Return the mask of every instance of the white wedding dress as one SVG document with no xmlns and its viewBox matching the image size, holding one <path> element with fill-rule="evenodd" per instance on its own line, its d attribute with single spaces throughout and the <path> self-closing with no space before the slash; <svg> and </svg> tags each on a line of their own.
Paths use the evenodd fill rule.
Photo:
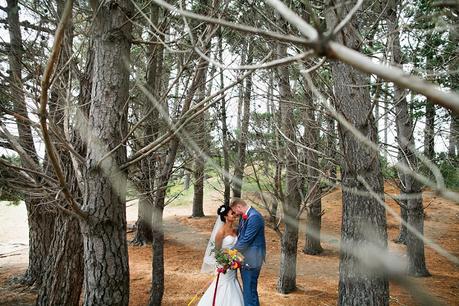
<svg viewBox="0 0 459 306">
<path fill-rule="evenodd" d="M 221 273 L 219 278 L 215 304 L 217 306 L 244 306 L 242 291 L 237 279 L 237 270 L 227 270 L 226 274 Z M 215 277 L 213 281 L 206 291 L 201 299 L 198 304 L 198 306 L 213 306 L 213 301 L 217 277 Z M 222 249 L 230 248 L 236 244 L 237 237 L 233 236 L 225 236 L 222 242 Z"/>
</svg>

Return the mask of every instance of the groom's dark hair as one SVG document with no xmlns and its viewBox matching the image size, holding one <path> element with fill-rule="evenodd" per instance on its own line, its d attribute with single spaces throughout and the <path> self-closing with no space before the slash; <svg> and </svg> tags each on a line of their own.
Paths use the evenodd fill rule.
<svg viewBox="0 0 459 306">
<path fill-rule="evenodd" d="M 244 206 L 247 206 L 247 203 L 243 200 L 241 198 L 235 197 L 233 198 L 232 199 L 230 203 L 230 207 L 232 207 L 236 205 L 236 204 L 240 204 Z"/>
</svg>

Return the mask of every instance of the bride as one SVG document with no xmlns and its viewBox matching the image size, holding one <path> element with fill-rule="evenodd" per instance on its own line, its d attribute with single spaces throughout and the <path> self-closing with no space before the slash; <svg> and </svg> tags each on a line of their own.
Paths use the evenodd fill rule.
<svg viewBox="0 0 459 306">
<path fill-rule="evenodd" d="M 236 230 L 233 228 L 233 224 L 236 218 L 235 212 L 228 206 L 223 205 L 218 208 L 217 212 L 218 216 L 207 247 L 202 266 L 201 271 L 207 273 L 216 271 L 216 262 L 212 250 L 213 248 L 224 249 L 230 248 L 236 244 L 237 238 Z M 216 289 L 217 277 L 215 277 L 211 284 L 207 289 L 200 301 L 199 300 L 198 306 L 212 306 L 214 301 L 214 294 L 215 296 L 215 305 L 222 306 L 244 306 L 242 291 L 237 279 L 237 271 L 228 269 L 225 273 L 221 273 L 218 279 L 218 286 Z"/>
</svg>

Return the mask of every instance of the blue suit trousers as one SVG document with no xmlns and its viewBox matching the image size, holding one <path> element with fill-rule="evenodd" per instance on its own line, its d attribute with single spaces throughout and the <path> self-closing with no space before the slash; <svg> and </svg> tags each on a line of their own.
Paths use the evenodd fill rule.
<svg viewBox="0 0 459 306">
<path fill-rule="evenodd" d="M 258 306 L 260 305 L 258 296 L 257 287 L 258 278 L 260 274 L 261 267 L 257 268 L 244 268 L 240 270 L 242 278 L 243 286 L 243 292 L 244 306 Z"/>
</svg>

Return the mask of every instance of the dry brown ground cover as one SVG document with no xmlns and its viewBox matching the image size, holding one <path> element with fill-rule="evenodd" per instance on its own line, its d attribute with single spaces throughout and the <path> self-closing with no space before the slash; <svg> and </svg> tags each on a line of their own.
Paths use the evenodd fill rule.
<svg viewBox="0 0 459 306">
<path fill-rule="evenodd" d="M 262 305 L 336 305 L 337 295 L 339 255 L 336 249 L 340 230 L 341 208 L 341 190 L 335 190 L 324 198 L 323 205 L 325 212 L 323 219 L 323 232 L 328 235 L 323 241 L 324 253 L 319 256 L 310 256 L 302 253 L 303 234 L 300 235 L 298 258 L 298 290 L 288 296 L 276 293 L 276 284 L 279 268 L 280 246 L 277 234 L 270 228 L 266 228 L 268 253 L 267 261 L 262 270 L 260 278 L 259 292 Z M 190 206 L 166 208 L 165 223 L 166 236 L 165 249 L 166 271 L 166 287 L 163 305 L 186 305 L 211 280 L 211 276 L 199 273 L 203 253 L 216 216 L 211 216 L 199 219 L 192 219 L 187 217 L 190 212 Z M 459 257 L 459 206 L 425 191 L 426 218 L 425 229 L 426 235 L 452 254 Z M 446 305 L 459 305 L 459 268 L 429 248 L 426 248 L 427 265 L 433 277 L 413 280 L 421 287 Z M 147 305 L 151 279 L 151 246 L 137 247 L 129 246 L 129 254 L 131 281 L 130 305 Z M 8 278 L 24 271 L 25 265 L 2 266 L 0 261 L 0 305 L 32 305 L 35 294 L 27 288 L 9 285 Z M 390 289 L 391 305 L 416 305 L 410 294 L 403 288 L 391 283 Z M 393 252 L 404 253 L 404 247 L 393 243 L 398 233 L 398 222 L 388 214 L 389 249 Z M 205 206 L 205 212 L 211 215 L 219 204 L 218 195 L 209 196 Z M 386 192 L 397 194 L 397 189 L 386 182 Z M 398 211 L 398 206 L 392 201 L 388 201 L 389 205 Z"/>
</svg>

